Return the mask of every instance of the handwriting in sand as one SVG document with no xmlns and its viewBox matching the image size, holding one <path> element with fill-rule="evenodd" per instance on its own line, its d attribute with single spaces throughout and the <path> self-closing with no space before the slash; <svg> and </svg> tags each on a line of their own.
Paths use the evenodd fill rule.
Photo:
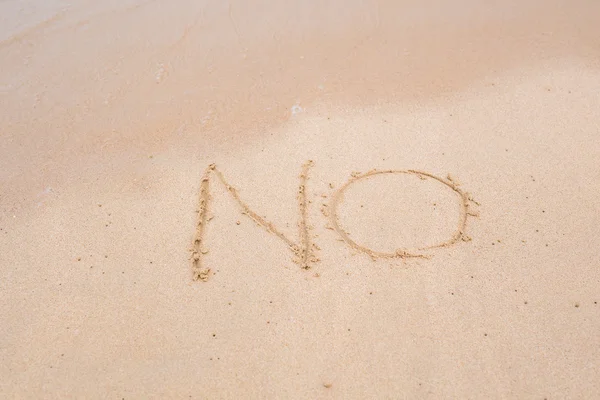
<svg viewBox="0 0 600 400">
<path fill-rule="evenodd" d="M 346 183 L 336 190 L 328 204 L 324 204 L 320 211 L 328 220 L 328 228 L 336 232 L 346 244 L 353 249 L 368 255 L 375 260 L 383 258 L 430 258 L 422 252 L 433 249 L 450 246 L 460 241 L 470 241 L 471 239 L 466 233 L 467 220 L 469 216 L 477 216 L 478 214 L 474 207 L 479 205 L 468 192 L 463 191 L 450 175 L 445 179 L 426 172 L 411 170 L 372 170 L 364 174 L 354 173 Z M 453 191 L 459 199 L 460 214 L 456 230 L 449 239 L 436 244 L 411 250 L 400 249 L 390 252 L 376 251 L 351 239 L 348 232 L 343 229 L 339 216 L 338 209 L 343 200 L 344 191 L 357 182 L 378 175 L 390 175 L 392 174 L 407 174 L 414 175 L 423 180 L 431 180 L 443 185 Z M 307 182 L 312 161 L 307 161 L 302 167 L 299 186 L 297 195 L 299 215 L 298 227 L 299 231 L 297 240 L 292 240 L 284 234 L 271 222 L 260 216 L 247 205 L 241 198 L 237 189 L 228 183 L 221 171 L 212 163 L 202 176 L 199 195 L 198 218 L 191 251 L 192 271 L 195 280 L 208 281 L 211 269 L 204 265 L 203 255 L 208 252 L 205 241 L 205 228 L 209 221 L 208 215 L 210 206 L 210 186 L 212 177 L 216 177 L 225 187 L 239 205 L 242 213 L 268 232 L 281 239 L 294 254 L 294 262 L 307 271 L 318 259 L 315 255 L 315 249 L 319 248 L 311 239 L 309 230 L 308 217 Z"/>
</svg>

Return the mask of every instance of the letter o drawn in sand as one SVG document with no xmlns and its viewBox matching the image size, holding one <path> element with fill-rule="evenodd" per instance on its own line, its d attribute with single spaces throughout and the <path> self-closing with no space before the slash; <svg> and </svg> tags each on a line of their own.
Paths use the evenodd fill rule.
<svg viewBox="0 0 600 400">
<path fill-rule="evenodd" d="M 469 211 L 469 202 L 473 201 L 468 193 L 461 190 L 449 175 L 447 180 L 425 172 L 410 170 L 373 170 L 363 174 L 353 174 L 353 177 L 335 192 L 332 198 L 329 209 L 330 222 L 332 227 L 350 247 L 356 250 L 368 254 L 372 259 L 385 258 L 428 258 L 427 255 L 422 254 L 423 251 L 452 245 L 459 241 L 469 241 L 470 239 L 465 233 L 467 218 L 469 215 L 476 216 L 477 214 Z M 433 179 L 451 190 L 458 196 L 459 202 L 460 212 L 455 232 L 446 240 L 432 245 L 410 249 L 398 249 L 392 252 L 384 252 L 374 250 L 351 239 L 348 233 L 341 227 L 338 213 L 338 209 L 343 200 L 344 194 L 349 187 L 359 181 L 378 175 L 385 175 L 387 174 L 405 174 L 414 175 L 423 180 Z"/>
</svg>

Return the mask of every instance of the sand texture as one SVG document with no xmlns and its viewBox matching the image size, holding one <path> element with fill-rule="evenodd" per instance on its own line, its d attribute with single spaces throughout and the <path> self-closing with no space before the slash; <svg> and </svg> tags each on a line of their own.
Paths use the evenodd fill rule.
<svg viewBox="0 0 600 400">
<path fill-rule="evenodd" d="M 307 1 L 118 1 L 0 0 L 0 398 L 229 399 L 594 399 L 600 391 L 600 1 L 355 0 Z"/>
</svg>

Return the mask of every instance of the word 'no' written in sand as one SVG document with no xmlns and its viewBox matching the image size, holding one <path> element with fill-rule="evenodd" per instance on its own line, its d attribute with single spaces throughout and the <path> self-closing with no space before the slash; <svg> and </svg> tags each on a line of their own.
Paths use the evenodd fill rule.
<svg viewBox="0 0 600 400">
<path fill-rule="evenodd" d="M 375 260 L 388 258 L 430 258 L 424 251 L 450 246 L 460 241 L 468 242 L 472 239 L 466 234 L 467 218 L 479 215 L 473 208 L 477 203 L 468 192 L 463 191 L 450 175 L 445 179 L 426 172 L 411 170 L 372 170 L 364 174 L 353 173 L 348 181 L 335 191 L 328 204 L 323 204 L 322 213 L 328 221 L 327 228 L 336 232 L 344 243 L 353 249 L 366 254 Z M 447 239 L 435 244 L 413 249 L 399 249 L 389 252 L 376 251 L 351 239 L 348 233 L 342 227 L 338 211 L 346 190 L 357 182 L 375 176 L 396 175 L 398 174 L 414 175 L 425 181 L 429 180 L 445 186 L 457 195 L 460 211 L 456 231 Z M 314 162 L 308 160 L 302 167 L 297 195 L 299 216 L 298 226 L 299 231 L 297 240 L 291 239 L 283 233 L 271 222 L 262 217 L 250 208 L 241 198 L 237 189 L 228 183 L 221 171 L 212 163 L 202 176 L 199 195 L 198 217 L 191 252 L 192 272 L 195 280 L 207 281 L 210 275 L 211 269 L 203 264 L 203 256 L 209 251 L 206 246 L 205 229 L 210 219 L 208 215 L 211 201 L 210 184 L 216 180 L 224 186 L 234 199 L 241 209 L 242 214 L 253 220 L 257 225 L 284 242 L 294 255 L 294 261 L 302 268 L 307 270 L 319 259 L 314 255 L 318 245 L 312 241 L 308 221 L 307 185 L 309 170 Z"/>
</svg>

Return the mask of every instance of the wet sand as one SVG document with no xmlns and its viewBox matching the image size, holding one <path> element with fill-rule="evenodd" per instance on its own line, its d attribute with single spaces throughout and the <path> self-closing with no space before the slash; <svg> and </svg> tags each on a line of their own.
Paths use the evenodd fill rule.
<svg viewBox="0 0 600 400">
<path fill-rule="evenodd" d="M 0 3 L 0 315 L 1 397 L 10 398 L 548 398 L 589 398 L 600 391 L 597 368 L 600 357 L 599 259 L 600 189 L 598 122 L 600 115 L 600 6 L 591 1 L 460 2 L 257 2 L 251 6 L 235 2 L 169 3 L 158 1 L 47 3 L 7 1 Z"/>
</svg>

